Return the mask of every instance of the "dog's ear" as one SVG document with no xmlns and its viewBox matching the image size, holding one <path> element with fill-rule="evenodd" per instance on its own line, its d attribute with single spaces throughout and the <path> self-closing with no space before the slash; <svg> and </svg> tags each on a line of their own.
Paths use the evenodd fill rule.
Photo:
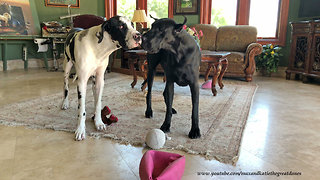
<svg viewBox="0 0 320 180">
<path fill-rule="evenodd" d="M 103 39 L 103 37 L 104 31 L 105 31 L 109 32 L 111 28 L 110 21 L 111 20 L 108 20 L 104 22 L 101 26 L 101 32 L 100 32 L 98 36 L 97 34 L 98 39 L 98 43 L 101 43 Z"/>
<path fill-rule="evenodd" d="M 173 30 L 177 33 L 181 32 L 182 29 L 185 24 L 186 24 L 187 20 L 186 16 L 184 16 L 184 22 L 181 24 L 175 24 L 175 29 Z"/>
<path fill-rule="evenodd" d="M 156 21 L 160 19 L 153 17 L 150 13 L 150 17 Z"/>
</svg>

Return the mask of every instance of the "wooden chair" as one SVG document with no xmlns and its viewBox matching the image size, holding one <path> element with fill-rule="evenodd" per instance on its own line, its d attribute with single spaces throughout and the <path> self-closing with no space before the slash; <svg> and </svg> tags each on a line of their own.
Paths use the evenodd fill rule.
<svg viewBox="0 0 320 180">
<path fill-rule="evenodd" d="M 86 14 L 84 15 L 75 16 L 73 19 L 73 27 L 76 28 L 76 27 L 79 28 L 88 29 L 88 28 L 102 24 L 107 19 L 104 17 L 88 14 Z"/>
</svg>

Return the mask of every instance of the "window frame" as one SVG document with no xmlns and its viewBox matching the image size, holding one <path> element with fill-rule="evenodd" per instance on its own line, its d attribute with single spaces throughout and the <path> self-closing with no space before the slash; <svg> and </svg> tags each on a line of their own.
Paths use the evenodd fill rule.
<svg viewBox="0 0 320 180">
<path fill-rule="evenodd" d="M 276 33 L 276 37 L 268 38 L 259 37 L 257 38 L 257 42 L 261 44 L 269 44 L 271 43 L 276 45 L 285 46 L 286 42 L 286 37 L 288 20 L 289 4 L 289 0 L 280 0 L 278 16 L 277 28 Z M 248 25 L 249 23 L 250 7 L 250 0 L 238 0 L 237 15 L 236 25 Z M 203 24 L 210 24 L 211 20 L 211 16 L 212 0 L 201 0 L 200 11 L 200 23 Z"/>
<path fill-rule="evenodd" d="M 117 15 L 117 0 L 105 0 L 105 17 L 108 19 L 116 15 Z M 147 0 L 136 0 L 136 8 L 137 10 L 141 9 L 145 9 L 147 15 Z M 168 0 L 168 18 L 173 18 L 173 0 Z"/>
<path fill-rule="evenodd" d="M 271 43 L 276 45 L 285 46 L 286 42 L 286 37 L 288 20 L 289 4 L 289 0 L 280 0 L 278 20 L 277 30 L 276 37 L 272 38 L 266 38 L 258 37 L 257 40 L 260 44 L 267 44 Z M 248 25 L 249 23 L 250 4 L 250 0 L 238 0 L 237 14 L 237 18 L 236 25 Z M 211 14 L 212 0 L 201 0 L 200 7 L 200 24 L 210 24 L 211 20 Z M 105 0 L 105 16 L 109 19 L 117 14 L 117 0 Z M 147 0 L 136 0 L 137 6 L 136 4 L 136 9 L 145 9 L 147 14 Z M 168 14 L 169 18 L 173 18 L 173 0 L 168 0 Z"/>
</svg>

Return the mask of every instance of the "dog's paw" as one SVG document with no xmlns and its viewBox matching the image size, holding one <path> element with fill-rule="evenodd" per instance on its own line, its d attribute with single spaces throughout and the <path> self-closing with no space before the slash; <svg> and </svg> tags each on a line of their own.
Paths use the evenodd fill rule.
<svg viewBox="0 0 320 180">
<path fill-rule="evenodd" d="M 85 128 L 86 127 L 81 127 L 79 126 L 76 131 L 75 134 L 75 140 L 79 141 L 84 140 L 86 135 Z"/>
<path fill-rule="evenodd" d="M 62 110 L 67 110 L 69 107 L 69 103 L 67 99 L 64 99 L 61 107 Z"/>
<path fill-rule="evenodd" d="M 170 125 L 164 124 L 163 124 L 160 129 L 165 133 L 171 132 L 170 131 Z"/>
<path fill-rule="evenodd" d="M 172 110 L 172 114 L 177 114 L 177 112 L 173 107 Z"/>
<path fill-rule="evenodd" d="M 197 128 L 191 129 L 188 136 L 190 139 L 196 139 L 201 137 L 200 130 L 198 127 Z"/>
<path fill-rule="evenodd" d="M 153 117 L 153 111 L 151 110 L 146 110 L 145 112 L 145 116 L 146 118 L 150 118 Z"/>
<path fill-rule="evenodd" d="M 106 130 L 106 126 L 101 120 L 101 123 L 95 123 L 96 128 L 98 131 L 102 131 Z"/>
</svg>

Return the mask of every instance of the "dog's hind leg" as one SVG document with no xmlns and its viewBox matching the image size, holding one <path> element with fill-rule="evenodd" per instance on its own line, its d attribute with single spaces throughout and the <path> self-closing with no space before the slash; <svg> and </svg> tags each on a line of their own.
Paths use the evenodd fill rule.
<svg viewBox="0 0 320 180">
<path fill-rule="evenodd" d="M 101 114 L 101 104 L 102 96 L 104 85 L 104 73 L 106 68 L 102 67 L 101 67 L 96 70 L 96 75 L 95 90 L 95 98 L 94 96 L 95 102 L 95 116 L 94 120 L 97 131 L 98 130 L 103 131 L 101 130 L 106 130 L 106 126 L 105 125 L 102 121 Z"/>
<path fill-rule="evenodd" d="M 85 125 L 86 115 L 85 106 L 86 92 L 87 82 L 89 77 L 90 76 L 81 74 L 82 75 L 78 76 L 78 84 L 77 88 L 78 94 L 78 122 L 77 129 L 75 132 L 75 139 L 79 141 L 85 139 L 86 134 L 85 129 Z"/>
<path fill-rule="evenodd" d="M 166 86 L 164 91 L 163 94 L 166 106 L 166 113 L 165 120 L 160 129 L 164 132 L 170 132 L 171 121 L 172 115 L 172 107 L 174 91 L 174 83 L 168 79 L 167 78 Z"/>
<path fill-rule="evenodd" d="M 92 88 L 94 100 L 94 104 L 98 103 L 97 102 L 96 89 L 96 76 L 91 76 L 92 84 Z"/>
<path fill-rule="evenodd" d="M 69 95 L 69 82 L 68 78 L 69 80 L 70 71 L 73 65 L 71 61 L 69 61 L 65 60 L 66 64 L 65 62 L 64 75 L 64 99 L 62 103 L 61 109 L 65 110 L 69 108 L 69 103 L 68 99 Z"/>
<path fill-rule="evenodd" d="M 192 99 L 192 126 L 190 131 L 188 135 L 189 138 L 193 139 L 200 138 L 201 136 L 199 126 L 199 116 L 198 118 L 199 110 L 199 91 L 198 80 L 188 86 L 190 86 L 191 95 Z"/>
</svg>

